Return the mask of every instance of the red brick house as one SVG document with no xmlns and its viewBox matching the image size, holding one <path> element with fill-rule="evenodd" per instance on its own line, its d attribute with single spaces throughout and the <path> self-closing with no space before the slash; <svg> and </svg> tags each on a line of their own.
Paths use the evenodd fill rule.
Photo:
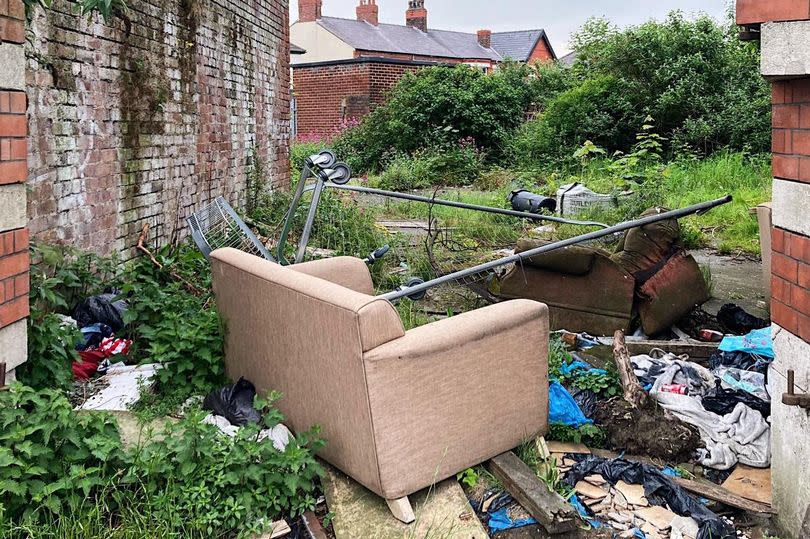
<svg viewBox="0 0 810 539">
<path fill-rule="evenodd" d="M 294 88 L 297 108 L 298 134 L 323 136 L 332 133 L 345 121 L 362 117 L 385 100 L 386 94 L 404 74 L 430 65 L 466 64 L 490 72 L 500 63 L 508 59 L 521 62 L 545 62 L 557 59 L 544 29 L 496 33 L 489 30 L 479 30 L 476 34 L 434 29 L 428 26 L 428 13 L 423 0 L 409 0 L 404 25 L 380 23 L 377 0 L 359 0 L 356 19 L 346 19 L 323 16 L 323 0 L 299 0 L 299 18 L 291 27 L 291 40 L 307 51 L 292 61 Z"/>
</svg>

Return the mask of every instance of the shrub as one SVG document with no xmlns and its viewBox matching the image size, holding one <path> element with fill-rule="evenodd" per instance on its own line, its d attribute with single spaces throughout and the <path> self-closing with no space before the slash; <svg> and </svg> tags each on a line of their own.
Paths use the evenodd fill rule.
<svg viewBox="0 0 810 539">
<path fill-rule="evenodd" d="M 756 44 L 740 42 L 736 25 L 731 21 L 723 27 L 705 15 L 690 21 L 679 12 L 672 12 L 664 22 L 652 21 L 620 31 L 602 19 L 590 20 L 572 40 L 579 57 L 573 71 L 584 77 L 603 75 L 616 77 L 635 86 L 640 108 L 657 119 L 661 134 L 670 139 L 676 147 L 686 147 L 707 154 L 724 147 L 755 152 L 767 151 L 769 143 L 770 113 L 768 84 L 759 75 L 759 56 Z"/>
<path fill-rule="evenodd" d="M 433 145 L 452 143 L 460 139 L 474 139 L 477 145 L 493 156 L 501 155 L 507 137 L 522 122 L 527 100 L 527 91 L 517 77 L 490 76 L 468 66 L 459 66 L 454 68 L 438 67 L 427 68 L 404 76 L 391 93 L 389 101 L 368 115 L 357 128 L 348 131 L 335 142 L 341 158 L 347 158 L 358 171 L 376 172 L 386 157 L 395 154 L 410 154 Z"/>
<path fill-rule="evenodd" d="M 544 113 L 535 120 L 526 123 L 511 143 L 513 157 L 522 166 L 528 168 L 542 167 L 552 161 L 570 159 L 576 149 L 589 140 L 597 145 L 614 151 L 619 150 L 626 151 L 630 149 L 635 139 L 635 134 L 642 125 L 644 116 L 636 101 L 637 89 L 633 84 L 612 76 L 602 76 L 584 82 L 580 85 L 562 93 L 549 103 Z"/>
<path fill-rule="evenodd" d="M 450 186 L 469 185 L 475 181 L 482 167 L 483 155 L 475 146 L 474 141 L 467 140 L 454 144 L 445 144 L 417 151 L 413 156 L 401 156 L 393 160 L 379 178 L 379 186 L 384 189 L 401 191 L 425 188 L 433 186 Z"/>
</svg>

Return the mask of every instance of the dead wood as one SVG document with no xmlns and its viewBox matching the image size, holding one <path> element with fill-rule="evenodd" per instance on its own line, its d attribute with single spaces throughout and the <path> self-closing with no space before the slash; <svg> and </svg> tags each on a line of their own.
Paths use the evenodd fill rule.
<svg viewBox="0 0 810 539">
<path fill-rule="evenodd" d="M 625 341 L 625 336 L 623 331 L 619 330 L 614 334 L 614 357 L 618 370 L 621 382 L 624 392 L 624 399 L 635 408 L 646 408 L 649 404 L 649 397 L 640 384 L 634 372 L 627 347 Z"/>
</svg>

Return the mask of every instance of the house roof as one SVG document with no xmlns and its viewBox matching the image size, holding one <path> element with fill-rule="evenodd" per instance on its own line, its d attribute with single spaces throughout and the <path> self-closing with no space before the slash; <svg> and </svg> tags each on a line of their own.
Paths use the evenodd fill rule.
<svg viewBox="0 0 810 539">
<path fill-rule="evenodd" d="M 294 44 L 295 43 L 290 43 L 290 53 L 294 55 L 301 55 L 306 54 L 307 51 L 303 48 Z"/>
<path fill-rule="evenodd" d="M 531 30 L 504 32 L 493 33 L 491 43 L 493 48 L 504 58 L 508 58 L 519 61 L 528 61 L 541 38 L 545 40 L 553 57 L 556 57 L 544 30 L 542 29 Z"/>
<path fill-rule="evenodd" d="M 482 47 L 478 42 L 477 35 L 466 33 L 431 29 L 427 32 L 406 26 L 381 23 L 377 26 L 358 20 L 327 17 L 323 17 L 316 22 L 324 28 L 352 47 L 357 50 L 372 51 L 458 59 L 482 59 L 500 61 L 503 57 L 495 50 Z"/>
<path fill-rule="evenodd" d="M 566 66 L 571 66 L 576 62 L 577 58 L 577 54 L 575 51 L 567 54 L 561 58 L 560 59 L 560 63 L 561 63 Z"/>
</svg>

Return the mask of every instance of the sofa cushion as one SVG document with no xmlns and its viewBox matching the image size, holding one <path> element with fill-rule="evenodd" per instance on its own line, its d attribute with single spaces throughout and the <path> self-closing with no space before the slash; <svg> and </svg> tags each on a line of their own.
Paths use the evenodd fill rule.
<svg viewBox="0 0 810 539">
<path fill-rule="evenodd" d="M 648 335 L 654 335 L 671 327 L 698 305 L 705 303 L 710 297 L 707 285 L 698 265 L 692 256 L 684 252 L 669 259 L 662 269 L 646 281 L 639 289 L 640 298 L 638 308 L 644 332 Z"/>
<path fill-rule="evenodd" d="M 592 269 L 596 257 L 601 251 L 588 247 L 572 246 L 535 256 L 524 262 L 525 264 L 548 271 L 580 276 L 588 274 Z M 525 238 L 518 240 L 516 253 L 521 253 L 549 244 L 548 241 Z"/>
</svg>

